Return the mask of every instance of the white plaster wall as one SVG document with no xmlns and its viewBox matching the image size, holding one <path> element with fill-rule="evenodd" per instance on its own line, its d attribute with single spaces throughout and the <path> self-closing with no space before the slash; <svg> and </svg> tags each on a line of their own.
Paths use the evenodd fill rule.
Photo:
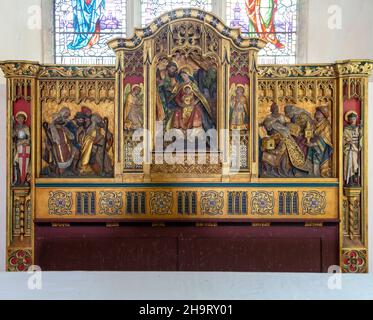
<svg viewBox="0 0 373 320">
<path fill-rule="evenodd" d="M 373 25 L 370 20 L 373 14 L 373 0 L 300 0 L 304 8 L 309 9 L 302 13 L 302 20 L 306 22 L 299 29 L 299 42 L 301 46 L 298 57 L 300 63 L 332 62 L 336 60 L 355 58 L 373 58 Z M 51 0 L 0 0 L 0 7 L 1 16 L 0 23 L 0 60 L 15 59 L 34 60 L 42 62 L 53 62 L 50 45 L 41 39 L 50 35 L 51 20 L 43 22 L 43 31 L 39 28 L 35 19 L 41 11 L 41 5 L 46 8 L 50 8 Z M 0 74 L 0 271 L 5 270 L 5 209 L 6 201 L 5 197 L 6 159 L 5 151 L 6 135 L 5 131 L 6 101 L 5 80 Z M 342 21 L 341 29 L 331 29 L 328 25 L 328 8 L 333 5 L 341 7 Z M 373 107 L 373 81 L 370 86 L 370 111 Z M 370 215 L 370 230 L 373 231 L 373 211 Z M 370 231 L 370 248 L 373 248 L 373 233 Z M 370 141 L 373 141 L 373 126 L 369 131 Z M 369 123 L 373 123 L 373 113 L 369 112 Z M 50 17 L 50 11 L 43 12 L 43 17 Z M 373 271 L 373 257 L 369 269 Z M 370 173 L 373 172 L 371 168 L 373 161 L 369 163 Z M 368 195 L 373 196 L 371 187 Z M 372 174 L 369 181 L 373 181 Z"/>
<path fill-rule="evenodd" d="M 300 39 L 306 48 L 302 48 L 305 54 L 299 56 L 298 63 L 327 62 L 332 62 L 336 60 L 349 59 L 355 58 L 356 59 L 373 59 L 373 43 L 372 39 L 373 31 L 373 25 L 371 22 L 373 14 L 373 0 L 356 0 L 352 1 L 348 0 L 299 0 L 305 2 L 308 9 L 306 16 L 308 21 L 306 25 L 302 25 L 301 20 L 299 27 L 300 32 L 299 37 L 302 38 L 305 32 L 305 39 Z M 341 15 L 341 23 L 340 28 L 333 28 L 335 20 L 333 18 L 339 11 Z M 328 10 L 333 10 L 333 13 L 329 13 Z"/>
</svg>

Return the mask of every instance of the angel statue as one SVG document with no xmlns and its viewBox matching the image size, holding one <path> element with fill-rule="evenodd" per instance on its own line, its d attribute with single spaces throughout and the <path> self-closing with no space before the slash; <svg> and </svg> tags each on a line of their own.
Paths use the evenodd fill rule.
<svg viewBox="0 0 373 320">
<path fill-rule="evenodd" d="M 231 130 L 247 130 L 248 127 L 249 115 L 248 90 L 250 90 L 246 84 L 245 86 L 240 84 L 236 85 L 234 84 L 231 88 L 231 108 L 230 112 L 231 126 Z"/>
<path fill-rule="evenodd" d="M 124 124 L 126 129 L 132 129 L 134 130 L 143 128 L 144 121 L 143 106 L 143 84 L 138 85 L 138 84 L 131 85 L 127 84 L 125 88 L 124 97 L 125 104 L 124 105 Z"/>
</svg>

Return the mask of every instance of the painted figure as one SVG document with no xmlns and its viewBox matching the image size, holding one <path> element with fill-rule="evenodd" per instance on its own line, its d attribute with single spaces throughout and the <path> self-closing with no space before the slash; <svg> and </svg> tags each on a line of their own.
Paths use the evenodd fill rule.
<svg viewBox="0 0 373 320">
<path fill-rule="evenodd" d="M 343 136 L 343 143 L 344 165 L 344 181 L 345 185 L 350 186 L 360 186 L 360 153 L 362 149 L 362 130 L 361 126 L 357 124 L 358 114 L 354 111 L 350 111 L 345 114 L 345 120 L 347 124 L 344 129 Z"/>
<path fill-rule="evenodd" d="M 68 45 L 68 49 L 73 50 L 77 50 L 86 48 L 90 48 L 95 45 L 99 41 L 100 37 L 100 20 L 102 16 L 105 5 L 105 0 L 71 0 L 73 9 L 73 24 L 75 33 L 73 41 Z"/>
<path fill-rule="evenodd" d="M 279 112 L 279 106 L 274 102 L 271 106 L 271 114 L 267 116 L 262 125 L 263 125 L 266 130 L 268 137 L 262 140 L 262 171 L 263 175 L 273 177 L 298 177 L 307 175 L 309 171 L 309 166 L 302 151 L 292 135 L 285 116 Z"/>
<path fill-rule="evenodd" d="M 113 172 L 113 164 L 109 153 L 113 145 L 113 135 L 108 128 L 108 119 L 92 112 L 90 108 L 82 106 L 80 111 L 76 113 L 73 119 L 70 119 L 71 113 L 70 109 L 66 107 L 61 108 L 57 113 L 53 114 L 51 124 L 44 122 L 43 126 L 46 138 L 43 159 L 48 163 L 48 167 L 43 169 L 42 175 L 53 176 L 68 176 L 91 175 L 110 176 Z"/>
<path fill-rule="evenodd" d="M 107 119 L 102 119 L 100 115 L 96 114 L 92 114 L 91 121 L 89 126 L 86 130 L 82 146 L 82 154 L 80 166 L 82 172 L 89 172 L 92 170 L 97 175 L 112 175 L 112 161 L 108 154 L 109 151 L 113 144 L 113 135 L 108 129 L 108 124 Z"/>
<path fill-rule="evenodd" d="M 246 8 L 249 19 L 249 32 L 256 32 L 259 36 L 275 46 L 275 47 L 280 49 L 284 48 L 284 44 L 280 42 L 276 34 L 275 20 L 275 16 L 277 11 L 278 0 L 247 0 Z"/>
<path fill-rule="evenodd" d="M 97 141 L 100 141 L 102 137 L 100 127 L 99 125 L 102 120 L 98 115 L 93 114 L 86 118 L 86 123 L 84 129 L 84 137 L 82 143 L 81 157 L 79 165 L 81 172 L 89 173 L 93 170 L 97 174 L 101 171 L 97 167 L 97 163 L 95 158 L 97 149 Z"/>
<path fill-rule="evenodd" d="M 124 116 L 124 120 L 125 128 L 130 129 L 138 129 L 143 128 L 144 117 L 143 110 L 143 100 L 142 87 L 136 84 L 131 87 L 131 85 L 127 83 L 125 90 L 125 97 Z"/>
<path fill-rule="evenodd" d="M 175 109 L 172 113 L 170 120 L 167 125 L 166 130 L 170 129 L 175 128 L 175 123 L 177 124 L 177 121 L 175 122 L 175 118 L 177 118 L 180 111 L 183 108 L 185 96 L 189 99 L 192 94 L 194 103 L 193 110 L 190 115 L 187 122 L 187 128 L 192 128 L 201 127 L 199 122 L 202 122 L 202 128 L 206 131 L 214 127 L 214 123 L 211 106 L 209 102 L 200 90 L 197 84 L 193 80 L 193 76 L 191 71 L 189 67 L 184 67 L 179 74 L 179 81 L 178 85 L 174 89 L 172 99 L 175 104 Z"/>
<path fill-rule="evenodd" d="M 165 67 L 160 66 L 157 73 L 158 94 L 157 97 L 157 109 L 156 107 L 157 115 L 157 120 L 167 122 L 171 118 L 172 112 L 176 107 L 175 103 L 172 98 L 175 89 L 177 85 L 178 67 L 177 63 L 173 61 L 168 62 L 165 58 L 163 61 L 167 63 Z"/>
<path fill-rule="evenodd" d="M 333 153 L 332 130 L 331 125 L 329 121 L 329 108 L 326 106 L 321 106 L 316 108 L 315 116 L 314 129 L 314 136 L 307 145 L 309 148 L 307 156 L 308 160 L 312 163 L 313 167 L 312 173 L 316 177 L 332 177 L 331 166 L 331 157 Z"/>
<path fill-rule="evenodd" d="M 248 97 L 245 96 L 245 87 L 242 85 L 237 85 L 234 96 L 232 97 L 231 108 L 231 130 L 247 130 L 248 128 L 249 114 L 249 110 Z"/>
<path fill-rule="evenodd" d="M 62 115 L 59 112 L 52 115 L 52 121 L 49 130 L 50 137 L 51 143 L 51 154 L 56 165 L 56 170 L 58 175 L 63 175 L 68 168 L 72 165 L 75 155 L 77 151 L 73 146 L 73 142 L 75 138 L 73 133 L 65 126 L 65 121 Z"/>
<path fill-rule="evenodd" d="M 285 116 L 290 119 L 291 122 L 286 126 L 289 128 L 291 134 L 294 138 L 305 156 L 307 155 L 308 151 L 308 145 L 309 141 L 313 134 L 313 122 L 314 122 L 310 113 L 303 109 L 292 105 L 288 105 L 284 107 L 285 112 Z"/>
<path fill-rule="evenodd" d="M 270 108 L 270 112 L 271 112 L 265 119 L 263 123 L 264 126 L 267 131 L 268 135 L 273 135 L 277 133 L 279 133 L 283 135 L 284 136 L 288 136 L 290 132 L 289 131 L 286 126 L 286 117 L 282 114 L 279 112 L 279 108 L 277 104 L 273 103 Z"/>
<path fill-rule="evenodd" d="M 14 150 L 14 179 L 13 183 L 16 185 L 25 185 L 29 184 L 30 180 L 31 171 L 30 166 L 31 146 L 31 142 L 30 129 L 26 124 L 27 119 L 27 115 L 24 111 L 19 111 L 15 116 L 15 123 L 13 131 L 13 138 L 15 147 Z"/>
<path fill-rule="evenodd" d="M 178 104 L 178 109 L 175 111 L 173 121 L 173 128 L 180 129 L 185 129 L 202 128 L 202 113 L 198 105 L 198 99 L 193 92 L 191 85 L 187 85 L 182 88 L 180 95 L 177 97 L 176 101 Z"/>
<path fill-rule="evenodd" d="M 216 67 L 210 64 L 197 56 L 185 56 L 184 54 L 176 53 L 173 60 L 161 59 L 158 64 L 156 78 L 157 84 L 156 111 L 156 120 L 163 122 L 165 132 L 172 129 L 190 130 L 202 130 L 206 131 L 216 127 L 216 103 L 217 99 L 216 88 Z"/>
</svg>

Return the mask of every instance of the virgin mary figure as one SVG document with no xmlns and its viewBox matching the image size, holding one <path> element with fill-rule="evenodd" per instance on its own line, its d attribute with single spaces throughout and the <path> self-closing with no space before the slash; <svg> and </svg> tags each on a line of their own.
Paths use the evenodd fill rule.
<svg viewBox="0 0 373 320">
<path fill-rule="evenodd" d="M 100 21 L 102 13 L 105 8 L 105 0 L 71 0 L 73 9 L 73 25 L 75 34 L 72 42 L 68 46 L 68 50 L 77 50 L 85 48 L 90 48 L 98 42 L 100 37 Z"/>
<path fill-rule="evenodd" d="M 175 109 L 167 124 L 166 129 L 167 130 L 174 128 L 179 129 L 203 129 L 206 131 L 215 127 L 212 110 L 209 102 L 199 89 L 197 84 L 193 81 L 194 79 L 190 68 L 184 67 L 180 72 L 178 76 L 178 84 L 174 87 L 172 98 L 176 105 L 176 109 Z"/>
</svg>

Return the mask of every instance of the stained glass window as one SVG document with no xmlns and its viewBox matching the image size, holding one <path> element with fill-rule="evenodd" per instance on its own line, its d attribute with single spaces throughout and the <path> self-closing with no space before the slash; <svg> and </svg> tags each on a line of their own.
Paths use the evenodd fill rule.
<svg viewBox="0 0 373 320">
<path fill-rule="evenodd" d="M 141 0 L 142 20 L 142 25 L 145 26 L 151 22 L 160 15 L 168 11 L 179 8 L 191 7 L 195 7 L 207 11 L 212 11 L 212 0 Z"/>
<path fill-rule="evenodd" d="M 54 16 L 55 20 L 55 62 L 59 64 L 115 64 L 115 54 L 107 45 L 107 41 L 114 37 L 125 35 L 126 27 L 126 0 L 55 0 Z"/>
<path fill-rule="evenodd" d="M 243 33 L 250 36 L 258 36 L 263 38 L 269 42 L 267 46 L 261 52 L 259 58 L 259 63 L 268 64 L 287 64 L 295 63 L 296 52 L 297 28 L 297 0 L 227 0 L 227 23 L 232 27 L 240 27 Z"/>
</svg>

